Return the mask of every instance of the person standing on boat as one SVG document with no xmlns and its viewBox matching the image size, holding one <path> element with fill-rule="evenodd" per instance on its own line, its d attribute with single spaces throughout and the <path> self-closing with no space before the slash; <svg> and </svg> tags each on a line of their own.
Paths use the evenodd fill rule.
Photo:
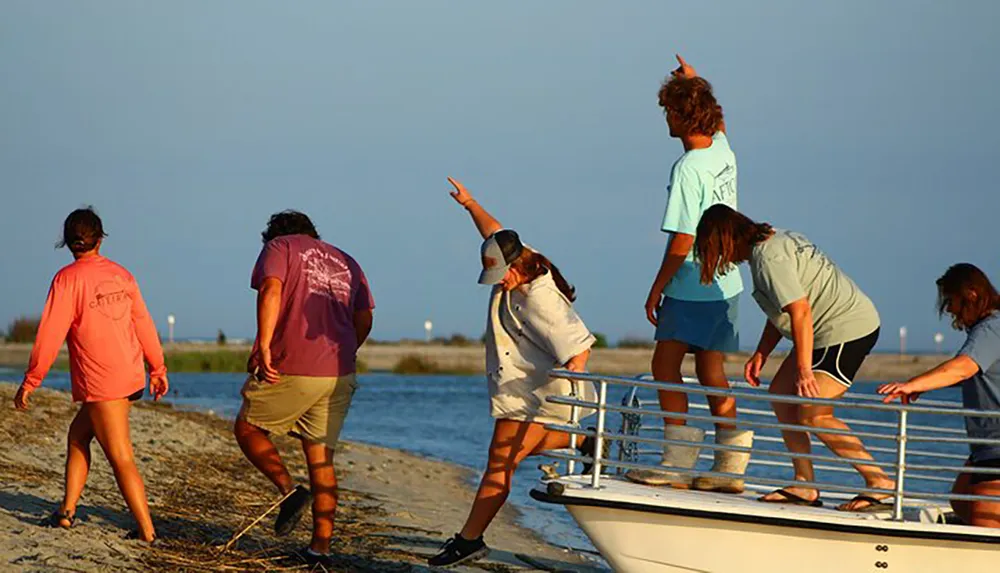
<svg viewBox="0 0 1000 573">
<path fill-rule="evenodd" d="M 705 212 L 698 226 L 695 250 L 701 265 L 701 281 L 708 285 L 721 273 L 732 272 L 739 263 L 748 261 L 753 284 L 753 297 L 768 318 L 756 349 L 745 366 L 745 378 L 753 386 L 760 385 L 760 374 L 770 354 L 783 337 L 792 340 L 793 350 L 780 366 L 769 388 L 770 393 L 816 398 L 837 399 L 849 389 L 858 370 L 878 339 L 880 319 L 874 304 L 848 276 L 815 245 L 800 233 L 772 228 L 768 223 L 757 223 L 726 205 L 715 205 Z M 772 406 L 780 423 L 810 426 L 829 449 L 841 457 L 870 461 L 872 457 L 857 437 L 822 433 L 824 429 L 849 430 L 848 426 L 835 417 L 833 407 L 772 402 Z M 765 502 L 821 505 L 818 490 L 808 486 L 783 488 L 762 497 Z M 895 484 L 879 466 L 860 463 L 854 466 L 863 477 L 868 489 L 891 489 Z M 888 494 L 863 493 L 837 508 L 849 511 L 869 511 L 883 509 Z M 783 439 L 790 453 L 809 454 L 811 450 L 809 434 L 801 431 L 782 431 Z M 809 459 L 797 458 L 793 460 L 796 481 L 814 482 L 813 464 Z"/>
<path fill-rule="evenodd" d="M 885 403 L 897 398 L 906 403 L 914 401 L 924 392 L 962 384 L 963 406 L 970 409 L 1000 411 L 1000 295 L 983 272 L 973 264 L 961 263 L 951 267 L 937 280 L 939 313 L 951 315 L 954 327 L 966 333 L 967 339 L 956 356 L 931 370 L 904 382 L 885 384 L 879 387 L 878 392 L 885 395 Z M 1000 496 L 1000 474 L 976 473 L 975 468 L 1000 469 L 1000 446 L 988 444 L 970 444 L 971 453 L 967 465 L 973 470 L 959 475 L 952 488 L 953 493 L 967 495 Z M 995 501 L 950 501 L 954 511 L 966 525 L 1000 528 L 1000 497 Z M 1000 418 L 966 417 L 968 437 L 976 439 L 1000 440 Z"/>
<path fill-rule="evenodd" d="M 724 353 L 739 351 L 738 300 L 743 288 L 738 270 L 714 278 L 708 286 L 699 282 L 699 267 L 692 250 L 698 222 L 706 209 L 717 203 L 737 207 L 737 162 L 727 138 L 722 109 L 715 98 L 711 85 L 678 55 L 680 66 L 662 86 L 658 96 L 671 136 L 681 139 L 685 152 L 674 164 L 671 173 L 666 211 L 661 227 L 669 236 L 665 253 L 645 304 L 646 317 L 656 328 L 656 346 L 650 367 L 656 381 L 682 383 L 681 366 L 686 353 L 693 352 L 699 383 L 708 387 L 729 389 L 724 369 Z M 694 469 L 705 431 L 687 424 L 683 418 L 665 418 L 664 439 L 694 443 L 688 447 L 674 444 L 664 446 L 661 466 Z M 625 477 L 640 483 L 736 493 L 743 492 L 743 480 L 734 478 L 702 477 L 693 480 L 689 474 L 665 470 L 630 470 Z M 715 423 L 717 444 L 747 448 L 752 445 L 753 431 L 738 429 L 732 422 Z M 749 460 L 749 452 L 716 450 L 712 471 L 743 474 Z M 658 397 L 661 410 L 677 413 L 688 413 L 688 396 L 682 392 L 659 391 Z M 713 417 L 736 418 L 735 399 L 711 395 L 708 399 Z"/>
<path fill-rule="evenodd" d="M 237 442 L 248 460 L 274 484 L 284 497 L 274 527 L 277 535 L 286 535 L 294 529 L 311 500 L 314 532 L 309 546 L 298 553 L 309 565 L 333 566 L 329 552 L 337 501 L 337 481 L 333 463 L 334 451 L 357 385 L 355 372 L 357 351 L 369 336 L 373 322 L 374 300 L 361 266 L 344 251 L 322 241 L 309 217 L 297 211 L 285 211 L 272 215 L 262 236 L 264 245 L 252 272 L 251 287 L 257 291 L 257 333 L 247 370 L 251 375 L 242 389 L 243 402 L 233 429 Z M 274 432 L 299 438 L 308 466 L 311 490 L 294 483 L 269 435 Z"/>
<path fill-rule="evenodd" d="M 75 522 L 77 506 L 89 474 L 92 441 L 97 438 L 112 469 L 119 488 L 139 528 L 128 536 L 152 543 L 155 533 L 142 478 L 136 466 L 129 431 L 129 415 L 132 402 L 141 399 L 146 383 L 144 361 L 149 364 L 150 390 L 156 401 L 165 395 L 169 387 L 163 353 L 155 325 L 146 307 L 135 278 L 123 267 L 99 254 L 105 235 L 101 218 L 90 207 L 73 211 L 65 220 L 61 245 L 69 248 L 75 261 L 60 270 L 53 279 L 23 382 L 13 399 L 17 410 L 28 410 L 30 396 L 40 385 L 56 359 L 63 342 L 67 342 L 73 402 L 82 402 L 69 428 L 63 502 L 47 521 L 51 527 L 71 528 Z"/>
<path fill-rule="evenodd" d="M 550 371 L 557 368 L 578 372 L 585 371 L 591 347 L 596 340 L 574 310 L 575 290 L 546 257 L 522 243 L 516 231 L 506 229 L 477 202 L 459 181 L 447 178 L 453 187 L 452 198 L 467 210 L 484 241 L 481 247 L 482 269 L 478 283 L 492 286 L 488 310 L 486 336 L 486 366 L 491 414 L 495 422 L 486 468 L 466 523 L 460 532 L 445 542 L 440 551 L 428 561 L 431 566 L 448 566 L 482 557 L 488 553 L 483 534 L 508 497 L 514 472 L 524 458 L 548 450 L 569 447 L 569 434 L 547 430 L 544 425 L 550 423 L 567 424 L 571 419 L 571 407 L 548 403 L 545 398 L 552 395 L 574 395 L 583 400 L 597 400 L 592 383 L 549 378 Z M 593 440 L 588 439 L 579 447 L 586 455 L 593 455 Z"/>
</svg>

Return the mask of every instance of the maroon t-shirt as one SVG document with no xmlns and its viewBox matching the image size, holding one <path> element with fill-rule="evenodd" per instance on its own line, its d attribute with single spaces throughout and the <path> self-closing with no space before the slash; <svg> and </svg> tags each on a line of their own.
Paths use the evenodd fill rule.
<svg viewBox="0 0 1000 573">
<path fill-rule="evenodd" d="M 251 287 L 258 291 L 267 277 L 274 277 L 282 282 L 282 301 L 271 347 L 273 367 L 281 374 L 307 376 L 344 376 L 355 372 L 357 345 L 353 317 L 355 312 L 374 309 L 374 301 L 365 276 L 357 262 L 344 252 L 329 244 L 305 235 L 288 235 L 273 239 L 265 245 L 259 256 L 252 274 Z"/>
</svg>

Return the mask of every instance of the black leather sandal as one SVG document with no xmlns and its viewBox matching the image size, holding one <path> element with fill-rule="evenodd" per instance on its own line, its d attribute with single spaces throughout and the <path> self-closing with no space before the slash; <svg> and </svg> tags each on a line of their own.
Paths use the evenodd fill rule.
<svg viewBox="0 0 1000 573">
<path fill-rule="evenodd" d="M 42 524 L 48 527 L 56 528 L 69 529 L 75 524 L 76 518 L 76 514 L 70 514 L 69 512 L 57 510 L 45 519 Z M 63 520 L 70 525 L 62 525 Z"/>
</svg>

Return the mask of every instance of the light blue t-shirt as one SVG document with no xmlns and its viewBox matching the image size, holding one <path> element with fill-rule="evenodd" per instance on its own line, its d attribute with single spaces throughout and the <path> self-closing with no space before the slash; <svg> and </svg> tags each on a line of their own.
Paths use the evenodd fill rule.
<svg viewBox="0 0 1000 573">
<path fill-rule="evenodd" d="M 984 410 L 1000 410 L 1000 310 L 982 320 L 969 329 L 968 338 L 958 354 L 970 357 L 979 367 L 979 372 L 962 382 L 963 404 L 965 408 Z M 1000 418 L 966 417 L 967 432 L 970 438 L 1000 439 Z M 1000 458 L 1000 446 L 981 444 L 971 444 L 971 459 L 976 462 Z"/>
<path fill-rule="evenodd" d="M 737 210 L 737 168 L 735 156 L 724 133 L 720 131 L 713 136 L 713 144 L 706 148 L 687 151 L 674 164 L 668 189 L 668 201 L 661 229 L 666 232 L 696 235 L 696 228 L 704 211 L 715 204 L 722 203 Z M 702 285 L 700 281 L 700 266 L 694 259 L 693 249 L 664 291 L 664 295 L 674 299 L 690 301 L 716 301 L 729 299 L 742 292 L 743 286 L 739 271 L 735 268 L 721 277 L 716 277 L 712 285 Z"/>
</svg>

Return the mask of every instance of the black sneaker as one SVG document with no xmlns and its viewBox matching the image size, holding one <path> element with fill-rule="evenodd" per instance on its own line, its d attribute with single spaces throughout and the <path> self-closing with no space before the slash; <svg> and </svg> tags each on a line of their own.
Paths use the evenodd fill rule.
<svg viewBox="0 0 1000 573">
<path fill-rule="evenodd" d="M 438 554 L 428 560 L 429 566 L 442 567 L 446 567 L 481 558 L 486 556 L 490 550 L 483 540 L 482 536 L 474 540 L 467 540 L 457 534 L 443 544 Z"/>
<path fill-rule="evenodd" d="M 319 565 L 325 570 L 334 571 L 337 564 L 332 555 L 328 553 L 320 553 L 313 551 L 311 548 L 307 547 L 295 553 L 301 559 L 311 568 Z"/>
<path fill-rule="evenodd" d="M 289 534 L 295 528 L 302 516 L 306 508 L 310 505 L 312 498 L 310 491 L 303 486 L 299 485 L 295 489 L 293 493 L 281 503 L 278 516 L 275 522 L 274 530 L 277 535 L 282 536 Z"/>
<path fill-rule="evenodd" d="M 596 438 L 591 436 L 586 436 L 583 440 L 578 443 L 577 449 L 582 455 L 593 458 L 596 451 Z M 608 459 L 611 449 L 611 441 L 607 439 L 603 439 L 601 459 Z M 583 463 L 582 474 L 590 474 L 592 471 L 593 463 Z M 595 427 L 587 427 L 591 431 L 596 431 Z"/>
</svg>

